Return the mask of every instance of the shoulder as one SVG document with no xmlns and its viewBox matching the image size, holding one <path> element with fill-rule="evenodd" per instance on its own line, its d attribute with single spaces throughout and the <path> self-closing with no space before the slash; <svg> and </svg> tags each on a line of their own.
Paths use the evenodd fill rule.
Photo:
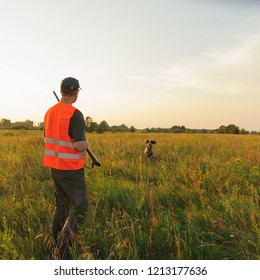
<svg viewBox="0 0 260 280">
<path fill-rule="evenodd" d="M 84 116 L 83 116 L 82 112 L 75 108 L 75 110 L 72 116 L 71 120 L 77 121 L 81 121 L 84 120 Z"/>
</svg>

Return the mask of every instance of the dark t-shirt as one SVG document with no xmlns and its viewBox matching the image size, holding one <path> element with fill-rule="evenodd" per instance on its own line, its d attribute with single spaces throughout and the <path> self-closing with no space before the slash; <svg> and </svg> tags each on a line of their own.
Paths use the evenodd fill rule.
<svg viewBox="0 0 260 280">
<path fill-rule="evenodd" d="M 85 130 L 85 126 L 84 117 L 82 113 L 78 110 L 76 109 L 70 120 L 69 131 L 69 136 L 74 139 L 75 142 L 82 141 L 86 141 Z"/>
</svg>

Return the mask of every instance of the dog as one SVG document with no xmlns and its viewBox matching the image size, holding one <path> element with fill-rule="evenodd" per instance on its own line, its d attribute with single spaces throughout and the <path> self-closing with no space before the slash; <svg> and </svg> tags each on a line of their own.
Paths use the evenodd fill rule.
<svg viewBox="0 0 260 280">
<path fill-rule="evenodd" d="M 147 145 L 144 151 L 145 156 L 149 159 L 150 159 L 154 156 L 153 155 L 152 145 L 157 143 L 156 142 L 155 140 L 146 140 L 145 144 L 147 144 Z"/>
</svg>

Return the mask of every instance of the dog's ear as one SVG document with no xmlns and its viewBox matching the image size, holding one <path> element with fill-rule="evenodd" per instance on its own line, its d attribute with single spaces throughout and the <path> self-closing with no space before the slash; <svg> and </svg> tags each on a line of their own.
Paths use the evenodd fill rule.
<svg viewBox="0 0 260 280">
<path fill-rule="evenodd" d="M 149 143 L 149 140 L 147 140 L 146 139 L 145 144 Z"/>
<path fill-rule="evenodd" d="M 150 141 L 153 143 L 151 144 L 156 144 L 156 141 L 154 140 Z"/>
</svg>

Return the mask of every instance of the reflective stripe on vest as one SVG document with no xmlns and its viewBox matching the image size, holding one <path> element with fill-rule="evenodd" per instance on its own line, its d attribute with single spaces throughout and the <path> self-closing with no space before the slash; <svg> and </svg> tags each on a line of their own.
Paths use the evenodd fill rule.
<svg viewBox="0 0 260 280">
<path fill-rule="evenodd" d="M 79 159 L 84 156 L 84 152 L 77 154 L 65 153 L 61 153 L 50 150 L 45 150 L 44 153 L 46 155 L 53 156 L 57 157 L 61 159 Z"/>
<path fill-rule="evenodd" d="M 45 139 L 45 143 L 53 144 L 57 145 L 62 146 L 73 148 L 74 148 L 73 144 L 71 142 L 62 140 L 58 140 L 53 138 L 46 138 L 45 136 L 44 141 Z"/>
</svg>

